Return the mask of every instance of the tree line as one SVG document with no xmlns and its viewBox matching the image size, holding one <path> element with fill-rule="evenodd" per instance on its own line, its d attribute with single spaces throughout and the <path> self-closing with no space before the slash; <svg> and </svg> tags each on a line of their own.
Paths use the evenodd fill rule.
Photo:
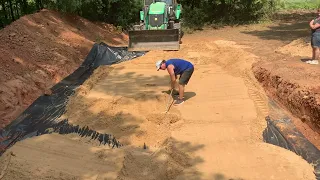
<svg viewBox="0 0 320 180">
<path fill-rule="evenodd" d="M 65 12 L 79 15 L 93 21 L 101 21 L 121 26 L 124 26 L 133 22 L 138 18 L 139 11 L 142 7 L 142 0 L 0 0 L 0 27 L 3 27 L 9 24 L 13 21 L 24 15 L 36 12 L 44 8 L 48 9 L 57 10 L 61 12 Z"/>
<path fill-rule="evenodd" d="M 127 26 L 139 21 L 139 12 L 143 6 L 143 0 L 0 0 L 0 27 L 3 27 L 7 25 L 24 15 L 36 12 L 44 8 L 49 9 L 57 10 L 62 12 L 73 13 L 93 21 L 102 21 L 126 28 Z M 235 24 L 248 23 L 260 20 L 273 12 L 279 0 L 181 0 L 177 2 L 182 3 L 183 11 L 182 15 L 184 24 L 189 27 L 196 28 L 200 28 L 206 24 L 214 24 L 218 23 L 229 24 Z"/>
</svg>

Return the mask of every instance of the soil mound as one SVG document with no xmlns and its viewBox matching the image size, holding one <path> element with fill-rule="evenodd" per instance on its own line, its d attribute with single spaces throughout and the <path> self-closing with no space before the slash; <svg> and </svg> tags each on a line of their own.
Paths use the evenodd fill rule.
<svg viewBox="0 0 320 180">
<path fill-rule="evenodd" d="M 0 176 L 1 180 L 21 179 L 36 179 L 47 180 L 52 179 L 56 180 L 61 179 L 80 179 L 78 180 L 114 179 L 117 177 L 117 173 L 121 170 L 124 153 L 119 149 L 111 149 L 107 146 L 100 146 L 88 140 L 81 139 L 75 134 L 64 135 L 54 134 L 50 134 L 27 139 L 18 143 L 0 157 Z"/>
<path fill-rule="evenodd" d="M 174 138 L 168 138 L 162 145 L 158 151 L 152 153 L 143 151 L 133 150 L 127 152 L 123 162 L 123 166 L 116 180 L 128 180 L 141 179 L 152 180 L 156 179 L 171 180 L 175 179 L 187 168 L 191 167 L 193 162 L 191 156 L 185 152 L 183 147 L 188 145 L 181 142 L 177 142 Z"/>
<path fill-rule="evenodd" d="M 312 52 L 312 50 L 310 41 L 310 37 L 303 37 L 305 38 L 301 38 L 297 39 L 286 45 L 277 49 L 276 52 L 281 52 L 279 53 L 287 54 L 292 56 L 309 57 L 311 58 Z"/>
</svg>

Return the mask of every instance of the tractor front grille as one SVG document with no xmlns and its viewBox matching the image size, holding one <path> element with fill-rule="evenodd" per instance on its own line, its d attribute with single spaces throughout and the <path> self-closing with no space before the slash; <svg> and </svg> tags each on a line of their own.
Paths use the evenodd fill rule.
<svg viewBox="0 0 320 180">
<path fill-rule="evenodd" d="M 149 22 L 152 27 L 160 27 L 164 22 L 164 15 L 162 14 L 153 14 L 151 15 L 150 16 L 150 20 Z"/>
</svg>

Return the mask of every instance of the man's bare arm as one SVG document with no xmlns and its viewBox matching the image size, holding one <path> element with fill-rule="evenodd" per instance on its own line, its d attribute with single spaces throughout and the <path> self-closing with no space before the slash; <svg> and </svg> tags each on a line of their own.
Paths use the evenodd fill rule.
<svg viewBox="0 0 320 180">
<path fill-rule="evenodd" d="M 313 26 L 314 20 L 311 20 L 309 23 L 310 28 L 313 29 Z"/>
<path fill-rule="evenodd" d="M 320 24 L 318 23 L 317 23 L 314 25 L 313 26 L 314 20 L 312 20 L 309 24 L 311 28 L 312 29 L 316 29 L 320 27 Z"/>
<path fill-rule="evenodd" d="M 174 66 L 173 65 L 169 65 L 167 68 L 167 70 L 170 76 L 171 80 L 171 88 L 174 89 L 176 80 L 176 77 L 174 73 Z"/>
</svg>

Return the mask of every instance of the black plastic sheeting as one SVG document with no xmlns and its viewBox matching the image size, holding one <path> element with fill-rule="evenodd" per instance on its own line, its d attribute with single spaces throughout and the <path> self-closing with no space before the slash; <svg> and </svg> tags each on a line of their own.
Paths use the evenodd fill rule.
<svg viewBox="0 0 320 180">
<path fill-rule="evenodd" d="M 314 172 L 317 180 L 320 180 L 320 151 L 308 140 L 298 131 L 293 123 L 289 118 L 285 118 L 277 120 L 274 120 L 269 117 L 266 117 L 267 124 L 267 128 L 264 130 L 263 135 L 264 141 L 271 144 L 282 147 L 289 150 L 294 152 L 298 155 L 305 159 L 306 161 L 314 166 L 315 170 Z"/>
<path fill-rule="evenodd" d="M 51 96 L 44 95 L 35 100 L 19 117 L 1 131 L 0 129 L 0 156 L 9 148 L 19 141 L 35 136 L 37 136 L 54 132 L 61 134 L 77 133 L 82 137 L 90 137 L 93 139 L 100 141 L 100 144 L 107 144 L 113 147 L 118 147 L 122 145 L 116 139 L 116 138 L 109 134 L 101 134 L 86 127 L 82 127 L 70 125 L 67 119 L 59 122 L 55 120 L 65 113 L 68 100 L 68 97 L 74 94 L 76 88 L 87 80 L 96 68 L 102 65 L 110 65 L 119 63 L 139 57 L 145 54 L 147 52 L 128 52 L 126 47 L 112 47 L 102 43 L 99 44 L 95 44 L 84 61 L 81 66 L 70 75 L 51 88 L 52 92 Z"/>
</svg>

